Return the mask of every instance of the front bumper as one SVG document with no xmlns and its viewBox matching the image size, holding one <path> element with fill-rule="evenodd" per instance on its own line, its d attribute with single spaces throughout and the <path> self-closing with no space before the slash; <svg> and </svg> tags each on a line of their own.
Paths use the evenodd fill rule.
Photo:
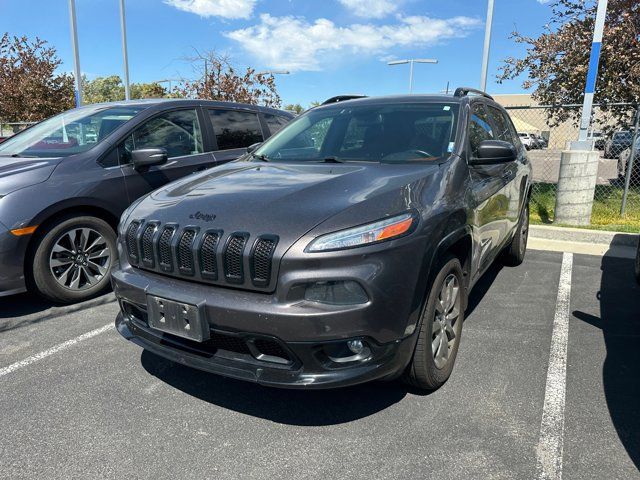
<svg viewBox="0 0 640 480">
<path fill-rule="evenodd" d="M 301 389 L 323 389 L 349 386 L 383 378 L 393 378 L 399 376 L 409 362 L 415 343 L 413 336 L 384 345 L 375 345 L 369 338 L 367 342 L 373 352 L 368 360 L 338 367 L 332 362 L 326 360 L 322 354 L 323 344 L 311 342 L 291 342 L 285 344 L 274 338 L 288 354 L 290 361 L 284 364 L 262 361 L 256 359 L 250 355 L 230 351 L 223 348 L 205 350 L 202 345 L 152 330 L 142 323 L 121 312 L 116 319 L 116 328 L 123 337 L 151 352 L 175 362 L 194 368 L 228 377 L 274 387 Z M 233 336 L 249 338 L 254 334 L 243 332 L 233 332 Z"/>
<path fill-rule="evenodd" d="M 29 236 L 19 237 L 14 236 L 10 232 L 4 225 L 0 223 L 0 297 L 16 294 L 26 291 L 26 285 L 24 271 L 24 254 L 28 241 Z"/>
</svg>

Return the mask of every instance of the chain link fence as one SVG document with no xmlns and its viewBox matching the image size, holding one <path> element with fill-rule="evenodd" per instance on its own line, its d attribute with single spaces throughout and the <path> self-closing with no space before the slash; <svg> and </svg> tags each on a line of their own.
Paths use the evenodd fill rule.
<svg viewBox="0 0 640 480">
<path fill-rule="evenodd" d="M 600 155 L 591 224 L 595 227 L 635 231 L 640 230 L 640 139 L 636 134 L 634 119 L 638 107 L 631 104 L 615 104 L 615 109 L 596 107 L 593 114 L 592 129 L 589 135 Z M 531 203 L 532 220 L 544 223 L 553 222 L 557 186 L 562 151 L 568 148 L 569 142 L 578 140 L 578 123 L 573 120 L 581 110 L 581 105 L 551 106 L 506 106 L 522 142 L 528 150 L 528 155 L 533 167 L 533 187 Z M 557 118 L 568 118 L 562 122 Z M 625 202 L 624 214 L 621 208 Z M 634 152 L 631 156 L 632 145 Z"/>
</svg>

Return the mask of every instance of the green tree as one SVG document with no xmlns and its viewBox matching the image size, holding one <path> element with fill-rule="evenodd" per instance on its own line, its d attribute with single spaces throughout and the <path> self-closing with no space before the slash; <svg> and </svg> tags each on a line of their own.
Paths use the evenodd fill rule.
<svg viewBox="0 0 640 480">
<path fill-rule="evenodd" d="M 526 54 L 521 58 L 509 57 L 505 60 L 498 77 L 499 82 L 525 75 L 524 88 L 534 89 L 533 96 L 540 104 L 553 105 L 581 103 L 585 86 L 597 5 L 596 0 L 555 0 L 551 3 L 552 19 L 539 37 L 528 37 L 514 31 L 512 38 L 518 43 L 526 46 Z M 636 0 L 609 0 L 602 46 L 600 64 L 595 93 L 595 101 L 600 103 L 633 102 L 640 100 L 640 3 Z M 578 121 L 580 109 L 553 108 L 549 110 L 550 119 L 557 123 L 568 120 Z M 623 124 L 628 121 L 626 114 L 628 107 L 603 107 Z"/>
<path fill-rule="evenodd" d="M 86 104 L 109 102 L 123 100 L 125 96 L 124 86 L 120 77 L 115 75 L 104 77 L 98 77 L 92 80 L 89 80 L 83 75 L 83 102 Z"/>
<path fill-rule="evenodd" d="M 298 115 L 304 112 L 305 110 L 303 106 L 298 103 L 299 104 L 289 104 L 284 107 L 284 110 L 294 113 Z"/>
<path fill-rule="evenodd" d="M 47 46 L 47 42 L 37 37 L 31 42 L 26 36 L 18 37 L 5 33 L 0 40 L 0 118 L 4 121 L 39 121 L 72 107 L 74 100 L 73 76 L 63 73 L 55 73 L 62 62 L 57 56 L 55 48 Z"/>
<path fill-rule="evenodd" d="M 150 83 L 135 83 L 131 84 L 131 99 L 157 98 L 162 98 L 168 95 L 167 90 L 163 86 L 156 82 L 152 82 Z"/>
</svg>

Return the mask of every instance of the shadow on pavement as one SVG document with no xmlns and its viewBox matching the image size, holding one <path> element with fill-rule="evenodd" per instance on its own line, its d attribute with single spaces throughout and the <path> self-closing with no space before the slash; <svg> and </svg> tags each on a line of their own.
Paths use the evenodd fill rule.
<svg viewBox="0 0 640 480">
<path fill-rule="evenodd" d="M 487 269 L 487 270 L 474 286 L 469 296 L 467 308 L 465 312 L 465 321 L 473 312 L 485 296 L 493 284 L 495 280 L 504 266 L 499 258 Z"/>
<path fill-rule="evenodd" d="M 106 304 L 115 302 L 115 297 L 111 294 L 104 294 L 86 301 L 70 305 L 62 306 L 49 301 L 35 294 L 26 293 L 0 298 L 0 333 L 29 325 L 36 324 L 49 319 Z"/>
<path fill-rule="evenodd" d="M 635 282 L 633 260 L 611 257 L 605 255 L 602 259 L 601 267 L 602 273 L 598 299 L 600 303 L 600 318 L 580 311 L 572 312 L 576 318 L 601 329 L 604 337 L 607 353 L 602 372 L 605 397 L 612 421 L 619 437 L 635 466 L 640 470 L 640 286 Z"/>
<path fill-rule="evenodd" d="M 144 350 L 141 356 L 141 364 L 146 371 L 160 380 L 187 394 L 227 409 L 279 423 L 302 426 L 319 426 L 341 424 L 369 416 L 385 409 L 403 399 L 409 391 L 399 382 L 374 382 L 352 387 L 329 390 L 291 390 L 266 387 L 253 383 L 228 378 L 190 368 L 170 361 Z"/>
</svg>

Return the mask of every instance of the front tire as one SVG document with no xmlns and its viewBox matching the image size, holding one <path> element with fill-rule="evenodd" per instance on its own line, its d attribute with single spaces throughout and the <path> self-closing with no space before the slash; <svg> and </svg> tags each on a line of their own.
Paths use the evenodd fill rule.
<svg viewBox="0 0 640 480">
<path fill-rule="evenodd" d="M 403 380 L 414 387 L 425 390 L 435 390 L 444 384 L 452 372 L 459 346 L 464 318 L 463 299 L 464 292 L 462 268 L 458 259 L 454 257 L 448 257 L 433 281 L 421 319 L 417 342 L 412 359 L 404 375 Z"/>
<path fill-rule="evenodd" d="M 518 266 L 523 262 L 526 252 L 528 240 L 529 226 L 529 204 L 527 203 L 522 210 L 516 231 L 512 240 L 503 255 L 504 263 L 510 266 Z"/>
<path fill-rule="evenodd" d="M 86 216 L 79 217 L 64 217 L 55 222 L 37 241 L 32 266 L 32 277 L 34 285 L 40 295 L 57 303 L 72 303 L 90 298 L 102 292 L 108 287 L 111 269 L 117 256 L 115 232 L 109 224 L 102 219 Z"/>
</svg>

